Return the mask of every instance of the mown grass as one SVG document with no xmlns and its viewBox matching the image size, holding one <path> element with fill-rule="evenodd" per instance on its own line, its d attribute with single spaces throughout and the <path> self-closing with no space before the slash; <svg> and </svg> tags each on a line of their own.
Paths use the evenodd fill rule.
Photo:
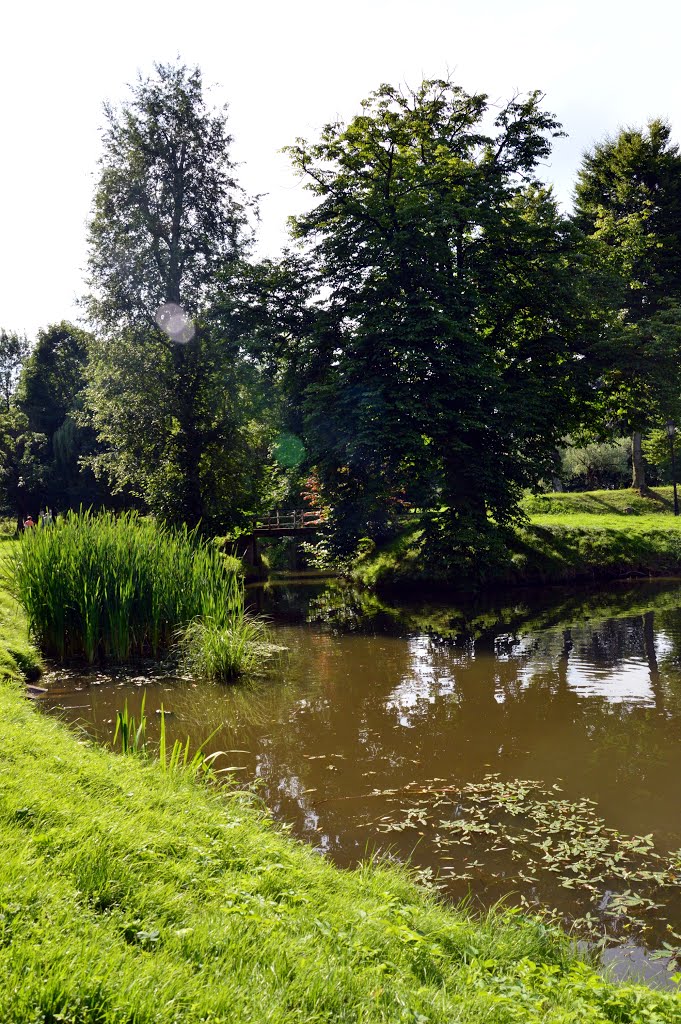
<svg viewBox="0 0 681 1024">
<path fill-rule="evenodd" d="M 50 527 L 28 530 L 5 564 L 9 588 L 26 612 L 31 632 L 47 656 L 59 659 L 84 657 L 90 664 L 98 657 L 122 662 L 147 653 L 157 657 L 173 645 L 177 630 L 199 616 L 208 616 L 237 632 L 244 615 L 243 584 L 234 572 L 230 572 L 215 547 L 201 542 L 194 534 L 170 529 L 132 513 L 122 515 L 81 513 L 69 513 Z"/>
<path fill-rule="evenodd" d="M 0 1020 L 21 1024 L 63 1021 L 72 1024 L 159 1024 L 215 1022 L 449 1024 L 453 1022 L 626 1022 L 630 1024 L 681 1021 L 681 998 L 636 985 L 614 986 L 581 961 L 565 937 L 538 921 L 514 913 L 489 915 L 478 922 L 465 912 L 447 908 L 414 887 L 402 870 L 382 865 L 344 873 L 288 836 L 253 805 L 248 795 L 211 788 L 137 757 L 122 757 L 79 741 L 62 724 L 44 718 L 9 684 L 0 685 L 0 717 L 4 730 L 0 747 Z"/>
<path fill-rule="evenodd" d="M 450 576 L 430 560 L 425 533 L 420 524 L 413 522 L 391 543 L 357 561 L 350 572 L 355 580 L 369 587 L 425 587 L 433 583 L 463 589 L 487 586 L 595 581 L 632 577 L 681 575 L 681 518 L 674 515 L 671 487 L 656 489 L 652 496 L 642 497 L 630 490 L 538 495 L 526 498 L 521 506 L 528 520 L 515 529 L 494 563 L 484 560 L 484 579 L 478 572 L 474 553 L 467 571 Z"/>
<path fill-rule="evenodd" d="M 556 492 L 527 496 L 522 503 L 523 510 L 533 518 L 537 515 L 556 515 L 575 514 L 628 516 L 653 515 L 673 515 L 673 487 L 667 486 L 651 488 L 647 495 L 641 496 L 638 491 L 630 489 L 610 490 L 586 492 Z"/>
</svg>

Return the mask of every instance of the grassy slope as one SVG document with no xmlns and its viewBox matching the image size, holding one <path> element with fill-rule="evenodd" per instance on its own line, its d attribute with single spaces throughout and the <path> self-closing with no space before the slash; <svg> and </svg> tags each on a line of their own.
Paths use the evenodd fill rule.
<svg viewBox="0 0 681 1024">
<path fill-rule="evenodd" d="M 117 756 L 83 741 L 59 723 L 43 716 L 20 692 L 20 665 L 37 666 L 20 612 L 5 595 L 1 595 L 0 770 L 0 1020 L 17 1024 L 172 1024 L 176 1022 L 412 1022 L 627 1022 L 631 1024 L 681 1021 L 681 998 L 634 986 L 614 987 L 577 959 L 564 938 L 514 914 L 478 923 L 425 897 L 394 867 L 341 872 L 274 826 L 245 796 L 223 794 L 181 776 L 169 776 L 155 763 Z"/>
<path fill-rule="evenodd" d="M 522 504 L 525 511 L 532 516 L 544 514 L 555 515 L 571 515 L 578 514 L 619 516 L 626 515 L 629 520 L 636 516 L 658 515 L 673 515 L 673 491 L 671 486 L 651 489 L 649 495 L 642 497 L 638 492 L 629 489 L 586 492 L 566 492 L 535 495 L 525 498 Z"/>
<path fill-rule="evenodd" d="M 9 684 L 0 686 L 3 737 L 0 760 L 0 1021 L 129 1023 L 215 1021 L 294 1022 L 611 1021 L 681 1021 L 681 996 L 657 994 L 638 986 L 613 987 L 576 959 L 562 938 L 514 914 L 477 923 L 426 898 L 394 868 L 342 872 L 281 833 L 244 798 L 222 796 L 185 779 L 164 775 L 158 765 L 116 756 L 75 739 L 61 724 L 44 718 Z"/>
<path fill-rule="evenodd" d="M 657 488 L 651 497 L 643 498 L 631 490 L 539 495 L 524 499 L 523 508 L 530 520 L 516 530 L 513 540 L 492 577 L 482 582 L 500 584 L 549 583 L 620 578 L 626 576 L 681 575 L 681 518 L 673 515 L 671 488 Z M 389 545 L 357 563 L 353 571 L 354 578 L 369 586 L 412 584 L 427 584 L 437 576 L 422 555 L 422 531 L 414 524 Z M 475 574 L 473 565 L 465 580 L 467 586 Z M 438 583 L 459 581 L 437 579 Z"/>
</svg>

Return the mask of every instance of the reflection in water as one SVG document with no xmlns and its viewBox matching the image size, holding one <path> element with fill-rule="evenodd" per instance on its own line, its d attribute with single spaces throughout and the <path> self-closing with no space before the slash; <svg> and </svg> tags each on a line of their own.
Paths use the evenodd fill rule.
<svg viewBox="0 0 681 1024">
<path fill-rule="evenodd" d="M 398 792 L 436 778 L 447 784 L 476 782 L 495 772 L 503 779 L 538 779 L 550 785 L 559 779 L 566 799 L 593 798 L 608 826 L 632 834 L 654 833 L 660 849 L 681 847 L 681 589 L 679 585 L 627 588 L 578 598 L 568 593 L 552 593 L 550 602 L 515 595 L 507 607 L 390 606 L 377 597 L 326 584 L 308 588 L 276 587 L 258 598 L 272 618 L 274 639 L 289 649 L 278 668 L 249 687 L 223 687 L 173 680 L 113 679 L 79 680 L 57 675 L 45 703 L 70 720 L 81 720 L 97 738 L 111 738 L 116 713 L 127 699 L 130 712 L 138 713 L 143 691 L 153 736 L 161 704 L 172 712 L 166 724 L 171 740 L 190 736 L 193 749 L 218 726 L 210 747 L 227 751 L 227 762 L 242 785 L 258 778 L 262 794 L 276 815 L 292 823 L 297 833 L 344 864 L 352 864 L 374 849 L 386 849 L 386 838 L 371 826 L 383 813 L 385 789 Z M 424 836 L 391 834 L 390 851 L 419 865 L 441 868 L 438 851 Z M 481 882 L 474 895 L 483 900 L 494 896 Z M 552 901 L 569 906 L 569 893 L 557 893 Z"/>
</svg>

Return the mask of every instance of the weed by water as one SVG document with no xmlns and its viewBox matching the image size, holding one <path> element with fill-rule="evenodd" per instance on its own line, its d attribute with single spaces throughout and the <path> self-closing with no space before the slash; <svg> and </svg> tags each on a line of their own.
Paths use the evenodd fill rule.
<svg viewBox="0 0 681 1024">
<path fill-rule="evenodd" d="M 52 526 L 28 531 L 6 562 L 8 587 L 25 609 L 31 631 L 47 656 L 60 659 L 82 657 L 91 663 L 99 657 L 122 662 L 143 654 L 158 656 L 171 647 L 177 628 L 204 614 L 221 622 L 235 622 L 243 612 L 243 585 L 234 572 L 228 571 L 219 552 L 187 530 L 174 531 L 132 512 L 123 515 L 82 513 L 69 513 Z"/>
<path fill-rule="evenodd" d="M 240 613 L 227 620 L 222 617 L 209 616 L 195 619 L 179 631 L 179 643 L 187 670 L 196 678 L 216 682 L 228 682 L 240 672 L 252 671 L 256 666 L 281 648 L 269 642 L 266 628 L 262 619 Z"/>
<path fill-rule="evenodd" d="M 146 691 L 142 698 L 139 721 L 137 722 L 134 715 L 130 716 L 126 700 L 123 711 L 118 711 L 113 741 L 114 749 L 119 743 L 121 752 L 126 755 L 141 753 L 146 750 L 146 718 L 145 713 Z"/>
<path fill-rule="evenodd" d="M 190 750 L 190 741 L 188 737 L 184 744 L 179 740 L 175 740 L 172 747 L 167 746 L 164 705 L 161 705 L 160 737 L 158 759 L 161 769 L 165 774 L 183 772 L 193 777 L 202 776 L 216 778 L 218 774 L 213 771 L 213 762 L 224 753 L 219 750 L 206 755 L 205 748 L 218 730 L 214 730 L 192 754 Z M 112 745 L 114 749 L 125 755 L 148 757 L 150 752 L 147 742 L 147 719 L 145 713 L 146 691 L 143 696 L 138 720 L 128 712 L 127 700 L 122 711 L 118 711 Z"/>
</svg>

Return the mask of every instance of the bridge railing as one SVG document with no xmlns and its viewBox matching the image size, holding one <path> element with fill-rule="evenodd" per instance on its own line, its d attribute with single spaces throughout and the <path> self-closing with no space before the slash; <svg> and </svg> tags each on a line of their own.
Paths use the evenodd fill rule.
<svg viewBox="0 0 681 1024">
<path fill-rule="evenodd" d="M 255 529 L 280 529 L 284 530 L 311 528 L 318 525 L 322 522 L 322 516 L 318 511 L 306 509 L 297 509 L 288 511 L 276 510 L 256 522 Z"/>
</svg>

